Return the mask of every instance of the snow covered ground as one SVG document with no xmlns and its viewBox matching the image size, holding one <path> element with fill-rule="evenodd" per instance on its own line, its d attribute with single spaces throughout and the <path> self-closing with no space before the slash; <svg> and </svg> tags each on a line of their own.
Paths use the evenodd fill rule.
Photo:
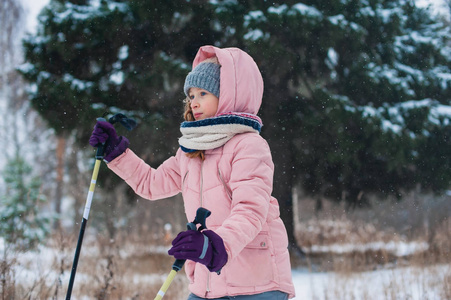
<svg viewBox="0 0 451 300">
<path fill-rule="evenodd" d="M 385 269 L 368 272 L 345 274 L 338 274 L 333 272 L 321 273 L 312 273 L 300 270 L 293 270 L 293 278 L 297 294 L 295 299 L 314 299 L 318 300 L 335 299 L 398 299 L 425 300 L 423 299 L 436 300 L 447 299 L 443 291 L 443 285 L 446 284 L 446 278 L 450 275 L 451 269 L 451 265 L 438 265 L 425 268 L 415 267 L 411 267 L 391 269 Z"/>
<path fill-rule="evenodd" d="M 293 299 L 302 300 L 353 299 L 377 300 L 384 299 L 435 300 L 450 299 L 451 264 L 438 264 L 427 266 L 385 267 L 381 266 L 376 270 L 364 272 L 313 272 L 306 269 L 292 269 L 293 279 L 297 296 Z M 33 252 L 28 252 L 18 257 L 18 262 L 15 268 L 16 283 L 34 283 L 43 279 L 50 286 L 60 283 L 60 294 L 65 293 L 70 275 L 68 271 L 62 273 L 55 262 L 62 259 L 66 259 L 66 264 L 71 262 L 71 251 L 61 253 L 46 247 L 41 247 L 39 253 Z M 126 279 L 140 286 L 148 286 L 163 281 L 166 275 L 148 273 L 144 274 L 138 274 L 131 272 L 132 276 Z M 75 284 L 90 283 L 95 277 L 100 278 L 103 274 L 89 275 L 78 272 Z M 81 260 L 85 259 L 89 256 L 96 256 L 100 254 L 97 248 L 88 246 L 83 248 Z M 399 246 L 407 253 L 423 249 L 424 245 L 417 245 L 411 243 Z M 165 246 L 145 248 L 155 254 L 165 254 L 167 250 Z M 125 246 L 119 255 L 120 259 L 125 259 L 132 254 L 129 248 Z M 178 278 L 180 283 L 184 280 L 182 274 Z M 340 250 L 347 252 L 349 245 Z M 83 297 L 83 299 L 93 299 L 95 298 Z M 394 246 L 389 244 L 388 249 Z M 380 247 L 385 247 L 380 243 Z M 337 244 L 333 247 L 337 249 Z"/>
</svg>

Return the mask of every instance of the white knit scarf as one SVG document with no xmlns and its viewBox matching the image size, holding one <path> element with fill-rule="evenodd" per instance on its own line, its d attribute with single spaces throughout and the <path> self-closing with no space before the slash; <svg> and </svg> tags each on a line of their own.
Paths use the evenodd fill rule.
<svg viewBox="0 0 451 300">
<path fill-rule="evenodd" d="M 179 139 L 179 143 L 182 150 L 187 153 L 196 151 L 197 150 L 206 150 L 218 148 L 223 145 L 235 135 L 240 133 L 251 132 L 259 133 L 261 129 L 262 125 L 261 119 L 255 115 L 244 113 L 236 113 L 232 112 L 218 115 L 218 116 L 197 121 L 185 122 L 182 123 L 180 129 L 182 135 Z"/>
</svg>

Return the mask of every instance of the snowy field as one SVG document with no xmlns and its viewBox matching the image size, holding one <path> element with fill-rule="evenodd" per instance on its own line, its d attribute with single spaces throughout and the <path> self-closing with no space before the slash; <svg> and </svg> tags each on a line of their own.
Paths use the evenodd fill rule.
<svg viewBox="0 0 451 300">
<path fill-rule="evenodd" d="M 295 299 L 314 299 L 318 300 L 335 299 L 401 299 L 420 300 L 447 299 L 443 292 L 443 285 L 446 281 L 446 277 L 451 275 L 451 265 L 440 265 L 424 268 L 414 267 L 410 267 L 391 269 L 385 269 L 368 272 L 345 274 L 338 274 L 333 272 L 321 273 L 312 273 L 300 270 L 293 270 L 293 278 L 297 294 Z"/>
<path fill-rule="evenodd" d="M 300 300 L 310 299 L 314 300 L 339 299 L 359 299 L 374 300 L 385 299 L 434 300 L 449 299 L 451 279 L 451 264 L 439 264 L 426 266 L 412 266 L 397 267 L 393 265 L 381 266 L 375 270 L 363 272 L 313 272 L 305 268 L 292 269 L 293 279 L 297 294 L 294 299 Z M 60 252 L 41 246 L 39 253 L 33 252 L 28 252 L 17 257 L 17 262 L 14 268 L 16 283 L 25 286 L 30 285 L 29 289 L 35 289 L 37 294 L 38 287 L 43 281 L 49 286 L 53 286 L 52 291 L 58 284 L 60 299 L 66 291 L 69 279 L 68 264 L 73 259 L 71 250 Z M 145 274 L 133 271 L 114 280 L 126 281 L 141 286 L 159 285 L 165 279 L 166 273 L 152 274 Z M 92 282 L 101 281 L 107 268 L 104 263 L 104 258 L 96 260 L 98 274 L 86 274 L 81 271 L 77 273 L 75 286 L 88 284 Z M 424 244 L 407 243 L 409 244 L 397 244 L 396 250 L 402 249 L 403 253 L 397 252 L 401 259 L 404 254 L 424 250 Z M 135 253 L 143 251 L 132 246 L 120 247 L 117 259 L 126 260 Z M 83 247 L 80 263 L 90 257 L 102 257 L 101 251 L 95 247 Z M 169 288 L 178 289 L 183 294 L 187 291 L 183 272 L 176 277 L 178 283 Z M 146 251 L 155 256 L 165 256 L 168 247 L 161 246 L 150 248 L 146 247 Z M 336 245 L 332 248 L 342 253 L 351 250 L 349 245 L 342 247 Z M 387 252 L 395 246 L 390 243 L 386 245 L 378 244 L 382 248 L 386 247 Z M 86 296 L 81 298 L 73 297 L 73 299 L 96 299 L 96 297 Z M 64 261 L 65 271 L 61 270 L 59 262 Z M 178 296 L 166 299 L 185 299 L 185 296 Z M 168 263 L 164 260 L 162 269 L 165 269 Z M 56 299 L 52 296 L 45 299 Z M 377 245 L 372 245 L 367 247 L 373 248 Z M 323 258 L 328 260 L 328 255 Z M 133 299 L 125 297 L 122 299 Z M 92 295 L 92 291 L 88 294 Z"/>
</svg>

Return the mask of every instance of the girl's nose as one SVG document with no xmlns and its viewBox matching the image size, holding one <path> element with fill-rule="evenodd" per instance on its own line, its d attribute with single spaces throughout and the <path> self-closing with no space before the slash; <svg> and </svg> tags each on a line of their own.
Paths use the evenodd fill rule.
<svg viewBox="0 0 451 300">
<path fill-rule="evenodd" d="M 197 108 L 199 105 L 198 101 L 197 101 L 193 99 L 192 99 L 190 104 L 191 106 L 191 108 Z"/>
</svg>

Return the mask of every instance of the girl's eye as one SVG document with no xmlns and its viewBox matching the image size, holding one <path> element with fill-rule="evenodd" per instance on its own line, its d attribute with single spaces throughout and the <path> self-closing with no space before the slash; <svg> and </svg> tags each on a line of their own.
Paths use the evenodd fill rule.
<svg viewBox="0 0 451 300">
<path fill-rule="evenodd" d="M 192 100 L 193 98 L 194 100 L 194 96 L 192 95 L 188 97 Z"/>
<path fill-rule="evenodd" d="M 201 96 L 204 96 L 208 93 L 205 92 L 201 92 Z"/>
</svg>

